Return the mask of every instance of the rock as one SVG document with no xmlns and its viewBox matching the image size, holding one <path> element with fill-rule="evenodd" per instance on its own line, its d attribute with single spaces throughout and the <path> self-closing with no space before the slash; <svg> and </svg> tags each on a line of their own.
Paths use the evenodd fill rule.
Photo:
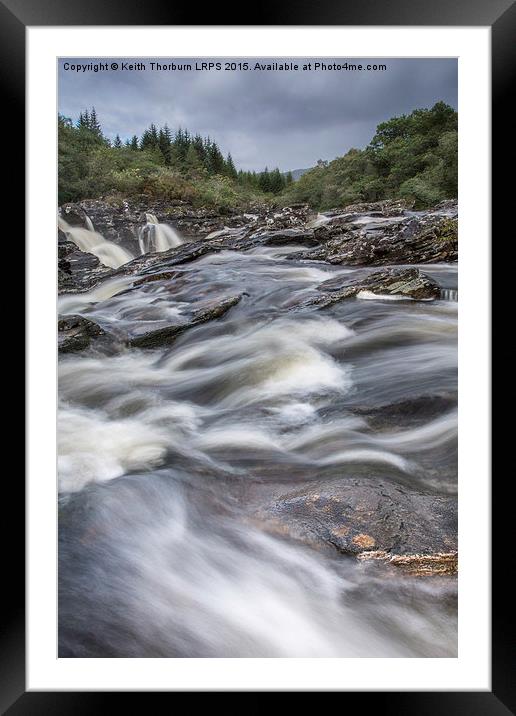
<svg viewBox="0 0 516 716">
<path fill-rule="evenodd" d="M 81 292 L 89 289 L 95 286 L 98 282 L 112 273 L 112 270 L 100 263 L 99 259 L 95 255 L 81 251 L 73 242 L 68 241 L 58 243 L 58 289 L 59 293 Z"/>
<path fill-rule="evenodd" d="M 118 268 L 114 273 L 119 274 L 144 273 L 148 271 L 154 271 L 154 267 L 159 264 L 163 270 L 175 266 L 190 262 L 210 253 L 217 253 L 221 251 L 244 251 L 258 246 L 271 245 L 281 246 L 296 243 L 311 245 L 316 243 L 312 229 L 292 229 L 272 231 L 258 231 L 252 232 L 246 227 L 238 229 L 225 229 L 215 232 L 202 240 L 187 242 L 166 252 L 147 254 L 138 257 Z"/>
<path fill-rule="evenodd" d="M 68 269 L 64 269 L 58 264 L 58 289 L 59 293 L 63 293 L 76 291 L 78 287 L 70 273 Z"/>
<path fill-rule="evenodd" d="M 292 310 L 314 306 L 322 309 L 349 298 L 357 296 L 362 292 L 373 294 L 378 297 L 398 297 L 415 300 L 432 300 L 440 297 L 441 289 L 437 283 L 418 269 L 412 268 L 408 269 L 390 268 L 371 273 L 361 278 L 350 281 L 343 277 L 336 277 L 324 282 L 317 287 L 318 293 L 312 295 L 305 299 L 299 304 L 292 306 Z"/>
<path fill-rule="evenodd" d="M 254 517 L 266 529 L 317 547 L 329 546 L 341 553 L 358 557 L 388 561 L 391 565 L 425 573 L 451 573 L 456 569 L 457 537 L 457 497 L 449 495 L 437 495 L 418 491 L 386 480 L 358 477 L 315 481 L 278 497 L 274 501 L 259 508 Z"/>
<path fill-rule="evenodd" d="M 354 406 L 349 408 L 354 414 L 366 417 L 369 425 L 376 430 L 391 430 L 394 423 L 399 428 L 411 428 L 428 423 L 428 421 L 436 419 L 457 406 L 457 393 L 445 393 L 440 395 L 423 395 L 417 396 L 393 403 L 377 406 Z"/>
<path fill-rule="evenodd" d="M 242 297 L 242 294 L 209 303 L 196 310 L 188 321 L 171 325 L 131 338 L 128 343 L 131 347 L 146 348 L 154 348 L 169 345 L 180 335 L 189 329 L 212 320 L 214 320 L 222 316 L 240 301 Z"/>
<path fill-rule="evenodd" d="M 289 254 L 290 259 L 302 259 L 323 260 L 335 264 L 342 264 L 354 266 L 367 265 L 375 266 L 391 264 L 453 262 L 458 259 L 458 245 L 457 220 L 440 214 L 425 214 L 421 216 L 403 217 L 396 221 L 363 227 L 351 224 L 336 227 L 336 231 L 332 231 L 332 226 L 321 227 L 318 238 L 326 232 L 328 238 L 321 246 L 303 253 Z"/>
<path fill-rule="evenodd" d="M 90 280 L 92 272 L 96 272 L 94 281 L 97 281 L 104 268 L 97 257 L 92 254 L 81 251 L 73 242 L 66 240 L 58 243 L 58 290 L 60 293 L 81 290 L 85 281 Z"/>
<path fill-rule="evenodd" d="M 280 208 L 264 204 L 251 205 L 245 212 L 234 210 L 223 211 L 206 207 L 195 207 L 183 201 L 150 199 L 144 195 L 127 200 L 104 199 L 86 200 L 76 203 L 68 203 L 59 208 L 64 219 L 72 226 L 88 227 L 88 218 L 93 224 L 94 228 L 108 240 L 121 245 L 128 250 L 133 252 L 137 246 L 139 231 L 146 222 L 146 213 L 155 215 L 159 223 L 167 223 L 177 230 L 187 239 L 198 239 L 215 231 L 246 227 L 252 230 L 260 227 L 264 230 L 278 230 L 305 226 L 311 211 L 307 205 L 297 205 Z"/>
<path fill-rule="evenodd" d="M 58 321 L 58 348 L 59 352 L 64 353 L 74 352 L 82 350 L 90 346 L 92 339 L 98 338 L 106 335 L 104 330 L 97 324 L 79 315 L 62 315 Z"/>
<path fill-rule="evenodd" d="M 312 229 L 296 228 L 289 228 L 285 229 L 278 229 L 266 231 L 260 230 L 249 235 L 249 242 L 267 246 L 278 246 L 294 244 L 298 244 L 310 246 L 315 246 L 319 243 Z"/>
<path fill-rule="evenodd" d="M 449 214 L 451 217 L 456 218 L 458 214 L 458 207 L 456 199 L 450 199 L 448 200 L 444 200 L 431 209 L 431 212 L 435 212 Z"/>
<path fill-rule="evenodd" d="M 58 228 L 58 246 L 65 243 L 69 242 L 69 241 L 66 235 L 62 230 Z"/>
<path fill-rule="evenodd" d="M 432 554 L 394 555 L 382 550 L 363 552 L 356 557 L 363 562 L 374 560 L 385 563 L 389 566 L 399 570 L 403 571 L 412 576 L 433 576 L 456 575 L 458 570 L 458 554 L 456 550 L 449 552 L 440 552 Z"/>
<path fill-rule="evenodd" d="M 63 219 L 72 227 L 88 228 L 87 214 L 86 212 L 80 203 L 66 203 L 59 208 L 59 212 Z"/>
<path fill-rule="evenodd" d="M 193 261 L 207 254 L 222 251 L 245 251 L 258 246 L 281 246 L 296 243 L 306 246 L 304 250 L 289 254 L 287 258 L 319 260 L 340 264 L 372 266 L 396 263 L 422 263 L 457 260 L 457 221 L 452 216 L 456 204 L 449 202 L 443 203 L 430 212 L 385 218 L 406 204 L 398 202 L 385 202 L 347 207 L 325 224 L 310 226 L 310 211 L 306 205 L 278 208 L 260 205 L 255 207 L 252 214 L 235 214 L 224 217 L 206 209 L 196 209 L 182 202 L 175 202 L 173 206 L 166 206 L 164 202 L 149 203 L 146 197 L 134 200 L 111 203 L 101 200 L 90 200 L 62 206 L 60 212 L 72 222 L 87 222 L 89 216 L 97 230 L 107 239 L 123 245 L 134 252 L 138 233 L 144 222 L 146 211 L 155 214 L 159 222 L 167 222 L 181 230 L 180 221 L 186 221 L 205 237 L 183 243 L 169 251 L 138 256 L 115 271 L 100 265 L 96 257 L 72 248 L 67 238 L 59 235 L 59 291 L 64 292 L 90 290 L 101 280 L 110 276 L 139 273 L 142 278 L 157 271 L 168 273 L 172 267 Z M 414 285 L 395 290 L 386 284 L 376 286 L 378 292 L 399 293 L 414 298 L 433 297 L 433 288 L 422 284 L 421 275 Z M 362 290 L 376 290 L 374 285 L 364 285 L 356 290 L 347 285 L 339 298 L 318 297 L 318 303 L 327 305 Z M 356 220 L 365 216 L 353 211 L 370 209 L 367 223 Z M 374 215 L 382 215 L 383 221 L 374 221 Z"/>
<path fill-rule="evenodd" d="M 414 205 L 414 200 L 402 199 L 395 200 L 389 199 L 375 202 L 368 202 L 351 204 L 345 207 L 345 211 L 351 213 L 369 214 L 374 213 L 381 216 L 387 217 L 403 215 L 405 211 L 412 209 Z"/>
</svg>

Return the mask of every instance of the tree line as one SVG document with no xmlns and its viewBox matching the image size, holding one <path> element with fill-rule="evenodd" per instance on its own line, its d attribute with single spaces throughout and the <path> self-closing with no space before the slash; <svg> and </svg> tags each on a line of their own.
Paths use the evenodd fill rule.
<svg viewBox="0 0 516 716">
<path fill-rule="evenodd" d="M 162 128 L 152 123 L 140 136 L 135 135 L 123 141 L 118 134 L 112 142 L 105 136 L 95 109 L 83 110 L 76 122 L 60 115 L 58 119 L 59 202 L 106 196 L 119 197 L 141 195 L 172 201 L 181 200 L 200 206 L 212 206 L 222 211 L 245 207 L 254 202 L 287 204 L 304 202 L 319 210 L 342 207 L 357 202 L 369 202 L 389 198 L 406 198 L 414 200 L 416 208 L 424 208 L 457 196 L 457 111 L 443 102 L 437 102 L 431 109 L 415 109 L 409 114 L 392 118 L 378 125 L 374 136 L 364 149 L 353 149 L 331 161 L 321 161 L 294 182 L 291 173 L 284 174 L 277 168 L 256 172 L 238 170 L 230 153 L 224 156 L 216 142 L 182 128 L 172 131 L 166 123 Z"/>
<path fill-rule="evenodd" d="M 458 114 L 452 107 L 441 101 L 429 109 L 417 109 L 407 115 L 392 118 L 378 125 L 374 136 L 365 149 L 351 149 L 343 156 L 331 161 L 319 161 L 315 167 L 301 176 L 285 193 L 285 201 L 290 202 L 306 202 L 321 210 L 344 206 L 358 202 L 369 202 L 390 198 L 405 198 L 414 200 L 417 209 L 434 205 L 442 200 L 457 197 L 458 181 Z"/>
<path fill-rule="evenodd" d="M 279 195 L 293 180 L 291 173 L 282 174 L 278 168 L 270 170 L 266 167 L 262 172 L 237 170 L 231 152 L 224 156 L 216 142 L 209 137 L 203 137 L 199 134 L 192 134 L 188 129 L 178 128 L 174 133 L 167 124 L 160 127 L 153 123 L 139 137 L 135 135 L 123 141 L 118 133 L 112 143 L 104 135 L 94 107 L 81 112 L 75 125 L 70 119 L 61 117 L 60 122 L 66 124 L 69 130 L 84 134 L 88 133 L 97 141 L 105 146 L 120 150 L 124 149 L 154 155 L 158 164 L 190 174 L 199 173 L 202 169 L 209 175 L 226 176 L 257 191 Z"/>
</svg>

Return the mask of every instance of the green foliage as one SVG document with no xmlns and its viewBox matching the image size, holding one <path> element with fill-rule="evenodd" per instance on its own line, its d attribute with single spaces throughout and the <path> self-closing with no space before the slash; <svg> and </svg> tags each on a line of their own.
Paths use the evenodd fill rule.
<svg viewBox="0 0 516 716">
<path fill-rule="evenodd" d="M 145 194 L 157 198 L 181 199 L 196 204 L 216 207 L 221 211 L 244 206 L 248 202 L 279 201 L 285 204 L 303 202 L 322 210 L 358 202 L 401 197 L 414 199 L 417 207 L 429 206 L 443 199 L 457 197 L 457 113 L 441 101 L 431 109 L 421 109 L 379 124 L 371 143 L 363 150 L 354 149 L 331 162 L 321 161 L 295 183 L 290 172 L 284 175 L 277 169 L 254 172 L 237 170 L 230 153 L 225 159 L 215 141 L 179 128 L 174 134 L 166 124 L 160 128 L 152 124 L 138 137 L 122 139 L 117 135 L 112 145 L 104 136 L 95 109 L 82 111 L 76 124 L 61 115 L 58 121 L 59 147 L 59 203 L 104 196 Z"/>
<path fill-rule="evenodd" d="M 457 113 L 443 102 L 438 102 L 430 109 L 418 109 L 407 115 L 396 117 L 378 125 L 375 135 L 368 146 L 363 150 L 351 149 L 346 155 L 331 162 L 321 162 L 293 184 L 289 184 L 282 196 L 283 203 L 307 202 L 315 208 L 323 210 L 359 202 L 376 201 L 382 199 L 403 197 L 415 200 L 416 207 L 423 208 L 445 199 L 457 197 Z"/>
<path fill-rule="evenodd" d="M 87 198 L 145 195 L 149 197 L 188 201 L 196 205 L 208 205 L 223 211 L 238 207 L 244 208 L 247 203 L 267 200 L 259 186 L 262 174 L 237 172 L 230 153 L 225 159 L 214 140 L 190 134 L 188 130 L 180 128 L 173 134 L 166 124 L 160 128 L 151 123 L 139 139 L 136 135 L 124 141 L 117 135 L 112 145 L 103 135 L 95 110 L 84 110 L 75 126 L 69 119 L 60 116 L 58 121 L 59 139 L 59 203 Z M 278 169 L 267 173 L 267 192 L 278 193 L 284 188 L 285 182 Z"/>
</svg>

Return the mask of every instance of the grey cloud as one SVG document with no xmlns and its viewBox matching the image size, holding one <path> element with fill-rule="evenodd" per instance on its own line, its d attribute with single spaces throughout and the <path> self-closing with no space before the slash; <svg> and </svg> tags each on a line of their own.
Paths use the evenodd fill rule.
<svg viewBox="0 0 516 716">
<path fill-rule="evenodd" d="M 376 125 L 392 116 L 410 112 L 415 108 L 432 106 L 439 99 L 457 107 L 457 61 L 453 59 L 425 59 L 355 58 L 347 60 L 356 63 L 385 63 L 389 68 L 384 72 L 244 72 L 152 72 L 148 64 L 157 58 L 136 58 L 147 64 L 147 71 L 115 71 L 74 73 L 63 69 L 64 62 L 100 62 L 102 58 L 61 58 L 59 70 L 59 112 L 75 119 L 83 108 L 95 106 L 105 133 L 112 138 L 118 133 L 124 139 L 135 134 L 140 135 L 151 122 L 161 125 L 167 123 L 173 129 L 181 126 L 215 139 L 225 153 L 230 151 L 238 167 L 248 169 L 279 166 L 283 170 L 312 166 L 319 159 L 330 159 L 343 154 L 351 147 L 363 147 L 373 135 Z M 303 58 L 267 58 L 264 62 L 295 62 L 300 65 L 310 60 Z M 196 58 L 159 58 L 159 62 L 189 62 L 195 66 Z M 345 62 L 346 58 L 323 58 L 324 63 Z M 230 58 L 238 63 L 246 58 Z"/>
</svg>

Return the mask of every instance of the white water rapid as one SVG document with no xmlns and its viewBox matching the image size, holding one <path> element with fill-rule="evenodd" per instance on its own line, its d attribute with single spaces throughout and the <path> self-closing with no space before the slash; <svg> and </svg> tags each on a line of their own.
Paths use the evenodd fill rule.
<svg viewBox="0 0 516 716">
<path fill-rule="evenodd" d="M 456 580 L 444 576 L 413 578 L 401 573 L 385 573 L 377 566 L 284 533 L 280 526 L 268 532 L 258 518 L 261 509 L 317 481 L 338 486 L 363 478 L 404 489 L 419 490 L 443 500 L 457 490 L 457 337 L 457 265 L 419 267 L 441 283 L 446 301 L 390 301 L 365 295 L 340 302 L 323 311 L 303 303 L 321 283 L 344 273 L 352 280 L 364 270 L 294 258 L 300 247 L 260 247 L 243 252 L 224 250 L 174 267 L 174 276 L 163 276 L 163 265 L 153 257 L 141 282 L 138 274 L 109 277 L 89 291 L 59 297 L 59 312 L 81 314 L 108 331 L 146 332 L 181 320 L 200 302 L 242 294 L 241 300 L 219 319 L 193 326 L 169 344 L 146 350 L 124 347 L 112 353 L 93 346 L 85 351 L 61 355 L 59 363 L 59 657 L 457 657 Z M 162 251 L 179 239 L 149 215 L 140 249 Z M 63 229 L 80 246 L 94 252 L 98 235 L 86 229 Z M 315 516 L 324 524 L 323 507 Z"/>
</svg>

